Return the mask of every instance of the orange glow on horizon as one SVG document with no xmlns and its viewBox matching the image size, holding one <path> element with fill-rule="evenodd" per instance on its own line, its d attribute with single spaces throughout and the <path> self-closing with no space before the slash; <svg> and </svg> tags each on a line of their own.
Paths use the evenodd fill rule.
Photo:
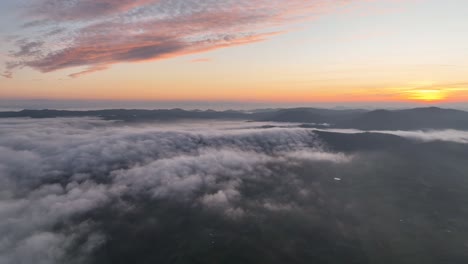
<svg viewBox="0 0 468 264">
<path fill-rule="evenodd" d="M 423 89 L 419 90 L 412 90 L 407 92 L 408 99 L 417 101 L 432 102 L 438 102 L 446 100 L 448 96 L 447 91 L 442 90 L 438 89 Z"/>
<path fill-rule="evenodd" d="M 144 90 L 137 92 L 123 89 L 111 95 L 107 93 L 92 94 L 70 93 L 57 93 L 53 95 L 29 97 L 30 96 L 23 96 L 7 97 L 13 99 L 39 99 L 62 100 L 99 100 L 122 101 L 174 101 L 227 102 L 231 101 L 242 102 L 257 102 L 312 103 L 338 103 L 373 102 L 377 103 L 398 102 L 427 103 L 458 102 L 468 101 L 468 96 L 464 95 L 453 94 L 449 91 L 425 89 L 421 90 L 414 90 L 397 92 L 392 94 L 379 94 L 353 90 L 346 90 L 313 91 L 309 92 L 301 90 L 300 91 L 275 89 L 268 90 L 264 89 L 253 90 L 248 94 L 244 94 L 231 90 L 227 90 L 217 93 L 216 91 L 210 90 L 195 94 L 191 91 L 176 92 L 172 93 L 164 92 L 154 92 L 150 90 Z"/>
<path fill-rule="evenodd" d="M 406 103 L 420 104 L 468 102 L 468 84 L 462 82 L 448 83 L 433 81 L 397 81 L 390 82 L 376 80 L 363 82 L 343 80 L 305 81 L 301 78 L 276 78 L 268 72 L 261 72 L 243 76 L 239 73 L 223 78 L 213 74 L 205 75 L 197 71 L 187 72 L 193 68 L 192 64 L 186 64 L 187 69 L 183 69 L 183 74 L 158 75 L 156 79 L 112 79 L 110 73 L 107 79 L 96 79 L 92 75 L 79 78 L 63 80 L 39 80 L 35 82 L 48 89 L 38 89 L 30 86 L 30 82 L 25 81 L 19 82 L 22 93 L 18 93 L 18 87 L 10 86 L 0 90 L 0 97 L 14 99 L 86 100 L 135 101 L 159 101 L 224 102 L 273 102 L 296 103 Z M 212 66 L 205 64 L 200 64 L 197 69 L 205 67 L 211 71 Z M 184 78 L 174 79 L 178 76 L 184 76 Z M 141 76 L 134 73 L 135 78 Z M 260 75 L 260 80 L 256 79 Z"/>
</svg>

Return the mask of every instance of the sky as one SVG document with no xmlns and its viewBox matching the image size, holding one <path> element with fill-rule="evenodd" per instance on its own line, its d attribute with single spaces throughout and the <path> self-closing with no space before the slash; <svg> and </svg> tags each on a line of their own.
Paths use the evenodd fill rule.
<svg viewBox="0 0 468 264">
<path fill-rule="evenodd" d="M 2 0 L 0 6 L 0 100 L 29 100 L 33 99 L 68 100 L 166 101 L 320 103 L 351 104 L 363 101 L 376 104 L 404 103 L 427 104 L 468 102 L 468 1 L 461 0 L 235 0 Z"/>
</svg>

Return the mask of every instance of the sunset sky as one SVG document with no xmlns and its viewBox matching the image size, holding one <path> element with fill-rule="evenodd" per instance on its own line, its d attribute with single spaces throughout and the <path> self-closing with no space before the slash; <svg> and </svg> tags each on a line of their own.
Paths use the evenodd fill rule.
<svg viewBox="0 0 468 264">
<path fill-rule="evenodd" d="M 230 101 L 314 102 L 468 102 L 468 0 L 217 0 L 1 0 L 0 5 L 0 99 L 56 99 Z"/>
</svg>

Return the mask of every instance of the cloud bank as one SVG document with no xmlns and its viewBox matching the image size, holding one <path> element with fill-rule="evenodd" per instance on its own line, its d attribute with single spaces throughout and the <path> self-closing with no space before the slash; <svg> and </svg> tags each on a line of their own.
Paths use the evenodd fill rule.
<svg viewBox="0 0 468 264">
<path fill-rule="evenodd" d="M 0 250 L 0 264 L 59 263 L 93 264 L 122 263 L 194 263 L 290 263 L 439 263 L 443 260 L 454 264 L 468 259 L 464 244 L 468 233 L 466 205 L 468 189 L 466 178 L 468 151 L 465 144 L 421 143 L 386 134 L 360 133 L 353 135 L 341 133 L 326 133 L 292 126 L 274 127 L 275 123 L 257 123 L 237 121 L 197 121 L 142 123 L 113 122 L 90 118 L 12 119 L 0 119 Z"/>
<path fill-rule="evenodd" d="M 108 68 L 111 64 L 162 59 L 262 41 L 274 35 L 284 32 L 285 26 L 301 19 L 314 17 L 349 2 L 344 0 L 329 1 L 323 0 L 267 0 L 243 1 L 223 0 L 121 0 L 117 1 L 99 0 L 60 1 L 56 0 L 36 0 L 23 3 L 23 16 L 31 20 L 23 25 L 29 33 L 34 28 L 37 33 L 26 37 L 18 37 L 15 44 L 19 49 L 9 54 L 16 59 L 7 63 L 5 75 L 18 68 L 30 67 L 43 72 L 48 72 L 75 67 L 85 68 L 70 76 L 74 77 Z"/>
<path fill-rule="evenodd" d="M 214 212 L 223 218 L 238 219 L 254 213 L 253 207 L 265 210 L 292 210 L 295 206 L 274 197 L 245 200 L 242 192 L 244 181 L 267 181 L 276 174 L 276 165 L 285 164 L 294 167 L 305 162 L 317 162 L 327 164 L 348 163 L 352 158 L 340 153 L 324 152 L 322 144 L 313 132 L 303 129 L 277 129 L 263 130 L 253 129 L 241 123 L 221 122 L 214 126 L 207 123 L 130 127 L 107 121 L 75 118 L 34 120 L 26 119 L 1 119 L 0 124 L 0 232 L 0 263 L 88 263 L 92 252 L 109 238 L 97 227 L 100 222 L 84 216 L 103 208 L 110 208 L 124 214 L 130 214 L 140 205 L 133 200 L 145 197 L 151 201 L 172 201 Z M 291 188 L 301 189 L 292 175 L 283 175 Z M 190 132 L 196 126 L 199 132 Z M 71 258 L 70 254 L 76 254 L 77 258 Z"/>
<path fill-rule="evenodd" d="M 439 141 L 455 142 L 456 143 L 468 144 L 468 131 L 448 129 L 444 130 L 415 130 L 411 131 L 397 130 L 374 130 L 366 131 L 355 129 L 321 129 L 321 131 L 325 131 L 343 133 L 353 134 L 358 133 L 378 133 L 389 134 L 424 142 Z"/>
</svg>

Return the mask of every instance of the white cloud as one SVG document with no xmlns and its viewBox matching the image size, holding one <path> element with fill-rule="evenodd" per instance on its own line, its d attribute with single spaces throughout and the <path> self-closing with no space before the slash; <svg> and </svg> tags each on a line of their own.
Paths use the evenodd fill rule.
<svg viewBox="0 0 468 264">
<path fill-rule="evenodd" d="M 352 156 L 341 153 L 333 153 L 314 150 L 302 150 L 298 151 L 293 151 L 285 154 L 285 157 L 302 160 L 319 161 L 324 161 L 338 163 L 342 163 L 349 162 L 351 161 L 353 157 Z"/>
<path fill-rule="evenodd" d="M 85 118 L 58 119 L 0 119 L 0 234 L 0 264 L 21 263 L 62 263 L 68 249 L 77 237 L 85 236 L 87 241 L 80 250 L 85 255 L 105 241 L 105 237 L 93 231 L 91 226 L 75 217 L 105 206 L 119 206 L 117 202 L 123 195 L 146 195 L 152 199 L 171 199 L 204 207 L 208 210 L 214 210 L 234 219 L 243 217 L 249 209 L 242 204 L 241 188 L 244 181 L 269 179 L 272 175 L 272 167 L 282 164 L 290 164 L 302 162 L 328 162 L 337 163 L 351 161 L 345 154 L 323 152 L 323 144 L 311 130 L 298 128 L 255 129 L 250 123 L 232 122 L 165 124 L 128 127 L 119 123 Z M 256 203 L 272 211 L 288 209 L 290 205 L 276 202 L 272 200 L 265 204 Z M 57 230 L 52 227 L 60 223 L 68 223 L 73 219 L 78 221 L 76 228 Z"/>
<path fill-rule="evenodd" d="M 403 137 L 419 140 L 426 142 L 433 141 L 444 141 L 468 144 L 468 131 L 452 130 L 430 130 L 426 131 L 375 131 L 375 132 L 391 134 Z"/>
<path fill-rule="evenodd" d="M 468 144 L 468 131 L 446 129 L 448 130 L 416 130 L 412 131 L 394 130 L 376 130 L 366 131 L 354 129 L 320 129 L 320 131 L 324 131 L 350 134 L 363 133 L 369 132 L 372 133 L 378 133 L 389 134 L 399 136 L 406 138 L 417 140 L 425 142 L 436 141 L 442 141 L 453 142 L 457 143 Z"/>
</svg>

